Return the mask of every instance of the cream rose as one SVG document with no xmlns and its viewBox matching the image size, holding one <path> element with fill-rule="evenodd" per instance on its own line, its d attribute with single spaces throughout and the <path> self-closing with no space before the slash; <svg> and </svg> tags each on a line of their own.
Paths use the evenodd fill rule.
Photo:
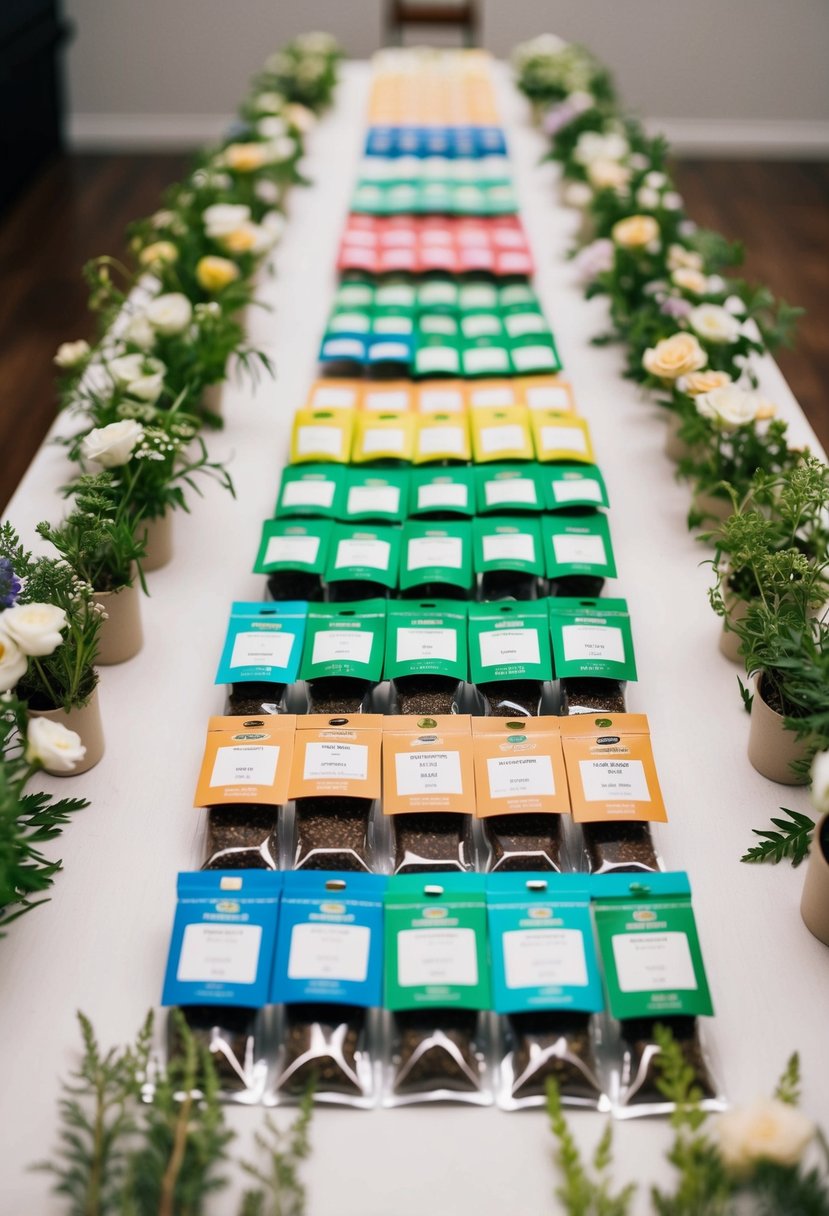
<svg viewBox="0 0 829 1216">
<path fill-rule="evenodd" d="M 78 340 L 73 342 L 65 342 L 60 345 L 54 357 L 53 362 L 62 369 L 73 369 L 83 364 L 88 358 L 91 352 L 91 348 L 88 342 L 84 340 Z"/>
<path fill-rule="evenodd" d="M 708 288 L 708 281 L 706 276 L 700 271 L 687 267 L 681 267 L 671 272 L 671 281 L 681 289 L 695 295 L 700 295 L 706 292 Z"/>
<path fill-rule="evenodd" d="M 816 754 L 813 760 L 811 768 L 811 795 L 813 804 L 818 812 L 823 813 L 829 812 L 829 751 L 824 751 Z"/>
<path fill-rule="evenodd" d="M 59 723 L 43 718 L 36 717 L 28 721 L 26 759 L 31 763 L 38 762 L 51 769 L 63 772 L 71 772 L 84 757 L 87 749 L 82 743 L 79 735 Z"/>
<path fill-rule="evenodd" d="M 147 320 L 154 330 L 163 335 L 169 336 L 181 333 L 189 327 L 192 319 L 192 305 L 185 295 L 181 293 L 167 293 L 157 297 L 147 306 L 146 313 Z"/>
<path fill-rule="evenodd" d="M 44 657 L 52 654 L 63 641 L 61 630 L 66 627 L 67 619 L 65 610 L 55 605 L 47 603 L 17 604 L 3 613 L 0 622 L 3 631 L 26 656 Z"/>
<path fill-rule="evenodd" d="M 0 617 L 0 692 L 7 692 L 14 688 L 27 669 L 28 663 L 26 657 L 18 645 L 3 631 L 2 626 L 3 618 L 8 614 L 4 612 Z"/>
<path fill-rule="evenodd" d="M 274 205 L 279 201 L 280 195 L 280 190 L 276 183 L 268 179 L 263 179 L 255 183 L 254 188 L 254 194 L 262 201 L 270 205 Z"/>
<path fill-rule="evenodd" d="M 134 450 L 143 438 L 144 432 L 140 424 L 133 419 L 126 419 L 90 431 L 84 438 L 81 445 L 81 453 L 84 460 L 99 464 L 105 468 L 114 468 L 122 466 L 128 462 Z"/>
<path fill-rule="evenodd" d="M 699 395 L 695 399 L 696 410 L 701 416 L 718 423 L 724 430 L 734 430 L 754 422 L 758 415 L 759 398 L 754 391 L 741 388 L 737 385 L 730 384 Z"/>
<path fill-rule="evenodd" d="M 659 225 L 654 217 L 645 215 L 634 215 L 618 221 L 611 230 L 612 239 L 617 246 L 628 249 L 635 249 L 644 247 L 659 239 L 660 233 Z"/>
<path fill-rule="evenodd" d="M 281 138 L 287 134 L 288 129 L 288 125 L 284 119 L 279 116 L 272 115 L 263 118 L 258 121 L 256 125 L 257 133 L 264 139 L 268 140 Z"/>
<path fill-rule="evenodd" d="M 218 292 L 239 278 L 240 273 L 238 267 L 228 259 L 209 255 L 200 259 L 196 267 L 196 276 L 199 283 L 205 290 L 213 293 Z"/>
<path fill-rule="evenodd" d="M 253 142 L 248 143 L 237 143 L 229 145 L 224 151 L 223 156 L 224 163 L 233 171 L 241 173 L 255 172 L 263 167 L 267 162 L 267 152 L 264 144 Z"/>
<path fill-rule="evenodd" d="M 721 306 L 713 304 L 702 304 L 693 309 L 689 315 L 689 323 L 698 335 L 708 342 L 716 344 L 730 344 L 736 341 L 740 335 L 740 324 L 731 313 Z"/>
<path fill-rule="evenodd" d="M 669 246 L 667 261 L 668 268 L 672 271 L 683 268 L 701 271 L 703 267 L 703 260 L 700 254 L 677 244 Z"/>
<path fill-rule="evenodd" d="M 804 1114 L 791 1105 L 774 1098 L 763 1098 L 748 1107 L 736 1107 L 722 1115 L 717 1122 L 717 1130 L 720 1154 L 725 1164 L 737 1171 L 746 1171 L 756 1162 L 764 1160 L 790 1166 L 798 1163 L 815 1133 L 815 1126 Z"/>
<path fill-rule="evenodd" d="M 220 237 L 217 242 L 228 252 L 235 254 L 241 254 L 253 251 L 257 244 L 257 234 L 258 226 L 252 223 L 246 223 Z"/>
<path fill-rule="evenodd" d="M 707 364 L 707 354 L 694 336 L 686 333 L 678 333 L 658 342 L 655 347 L 646 349 L 642 359 L 643 366 L 650 375 L 666 380 L 673 380 L 699 370 Z"/>
<path fill-rule="evenodd" d="M 291 103 L 285 109 L 285 115 L 291 127 L 303 134 L 307 134 L 315 127 L 317 119 L 313 111 L 307 107 L 299 103 Z"/>
<path fill-rule="evenodd" d="M 636 201 L 637 205 L 647 210 L 656 210 L 659 206 L 661 197 L 658 191 L 648 186 L 643 186 L 636 192 Z"/>
<path fill-rule="evenodd" d="M 139 254 L 139 261 L 143 267 L 150 267 L 175 262 L 179 256 L 178 248 L 171 242 L 167 241 L 157 241 L 145 247 Z"/>
<path fill-rule="evenodd" d="M 586 166 L 595 160 L 603 159 L 620 161 L 625 157 L 629 150 L 628 142 L 622 135 L 612 132 L 608 133 L 592 132 L 587 131 L 581 134 L 578 138 L 573 154 L 573 158 L 576 162 Z"/>
<path fill-rule="evenodd" d="M 145 351 L 151 349 L 155 342 L 155 331 L 149 322 L 146 314 L 142 312 L 134 315 L 128 323 L 123 332 L 122 337 L 125 342 L 138 347 Z"/>
<path fill-rule="evenodd" d="M 591 203 L 593 196 L 593 192 L 589 186 L 583 182 L 568 182 L 564 187 L 562 191 L 562 198 L 565 205 L 572 208 L 584 209 Z"/>
<path fill-rule="evenodd" d="M 606 189 L 620 190 L 627 186 L 632 172 L 624 165 L 617 161 L 601 158 L 589 163 L 585 170 L 589 182 L 595 190 Z"/>
<path fill-rule="evenodd" d="M 677 388 L 688 395 L 694 397 L 728 385 L 732 382 L 732 378 L 727 372 L 710 370 L 691 373 L 677 381 Z"/>
<path fill-rule="evenodd" d="M 266 91 L 258 95 L 255 100 L 255 107 L 259 113 L 266 114 L 278 114 L 285 108 L 286 100 L 282 94 L 272 91 Z"/>
<path fill-rule="evenodd" d="M 246 223 L 251 219 L 251 212 L 249 206 L 242 204 L 215 204 L 206 208 L 201 216 L 207 235 L 213 239 L 220 238 L 235 230 Z"/>
<path fill-rule="evenodd" d="M 290 136 L 286 135 L 270 141 L 266 144 L 262 145 L 266 150 L 266 154 L 268 159 L 268 163 L 280 163 L 290 159 L 296 155 L 297 149 L 297 144 L 295 139 Z"/>
</svg>

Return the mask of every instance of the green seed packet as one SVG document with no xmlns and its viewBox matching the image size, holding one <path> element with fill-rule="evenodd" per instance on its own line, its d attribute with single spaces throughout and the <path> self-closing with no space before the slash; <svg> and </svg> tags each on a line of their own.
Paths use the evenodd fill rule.
<svg viewBox="0 0 829 1216">
<path fill-rule="evenodd" d="M 332 529 L 324 578 L 326 583 L 348 580 L 363 580 L 394 589 L 397 583 L 400 554 L 400 530 L 396 527 L 381 525 L 373 526 L 362 524 L 335 524 Z"/>
<path fill-rule="evenodd" d="M 369 333 L 372 328 L 372 312 L 366 309 L 349 308 L 351 309 L 335 309 L 329 318 L 326 329 L 326 338 L 332 335 L 346 334 Z"/>
<path fill-rule="evenodd" d="M 544 681 L 552 678 L 549 615 L 546 600 L 523 602 L 470 603 L 468 607 L 469 617 L 469 638 L 471 678 L 474 683 L 484 683 L 507 679 L 527 679 Z"/>
<path fill-rule="evenodd" d="M 387 611 L 387 636 L 384 678 L 389 679 L 423 674 L 443 676 L 461 681 L 467 680 L 468 668 L 467 631 L 467 612 L 464 604 L 449 600 L 425 601 L 389 601 Z"/>
<path fill-rule="evenodd" d="M 415 376 L 457 376 L 461 374 L 461 357 L 459 345 L 459 339 L 438 334 L 419 333 L 413 364 L 413 372 Z"/>
<path fill-rule="evenodd" d="M 533 309 L 540 310 L 538 298 L 536 293 L 530 284 L 520 282 L 505 284 L 498 291 L 498 305 L 503 310 L 518 309 L 522 310 Z"/>
<path fill-rule="evenodd" d="M 498 292 L 496 287 L 489 283 L 476 282 L 462 284 L 459 289 L 458 305 L 462 313 L 477 311 L 484 311 L 488 312 L 495 311 L 498 306 Z"/>
<path fill-rule="evenodd" d="M 692 905 L 688 875 L 681 873 L 653 873 L 646 876 L 608 875 L 593 877 L 590 882 L 599 951 L 603 962 L 604 980 L 611 1014 L 617 1019 L 685 1015 L 713 1015 L 713 1007 Z"/>
<path fill-rule="evenodd" d="M 336 519 L 343 517 L 343 489 L 346 470 L 341 465 L 294 465 L 285 467 L 283 471 L 275 511 L 275 518 L 293 516 L 298 517 L 321 516 Z"/>
<path fill-rule="evenodd" d="M 449 313 L 432 312 L 428 313 L 421 313 L 417 326 L 419 335 L 431 337 L 436 335 L 444 337 L 457 338 L 459 334 L 459 324 L 456 318 Z"/>
<path fill-rule="evenodd" d="M 482 515 L 505 511 L 522 511 L 537 512 L 542 509 L 542 497 L 538 466 L 534 464 L 495 464 L 475 467 L 474 471 L 476 492 L 477 513 Z"/>
<path fill-rule="evenodd" d="M 420 310 L 431 312 L 442 310 L 455 311 L 458 306 L 459 287 L 454 279 L 439 278 L 423 280 L 417 289 L 417 305 Z"/>
<path fill-rule="evenodd" d="M 491 214 L 488 202 L 488 191 L 475 183 L 464 183 L 455 186 L 451 192 L 452 209 L 454 214 L 477 216 Z"/>
<path fill-rule="evenodd" d="M 529 515 L 512 517 L 491 515 L 476 518 L 473 522 L 473 544 L 475 573 L 481 574 L 493 571 L 513 571 L 541 576 L 544 568 L 541 528 L 538 521 Z"/>
<path fill-rule="evenodd" d="M 529 335 L 511 340 L 509 352 L 516 375 L 528 375 L 558 372 L 562 367 L 553 336 L 549 335 L 542 336 Z"/>
<path fill-rule="evenodd" d="M 430 522 L 411 519 L 403 526 L 400 565 L 400 588 L 404 591 L 425 584 L 445 584 L 471 590 L 473 583 L 472 545 L 471 525 L 467 522 Z"/>
<path fill-rule="evenodd" d="M 326 564 L 333 525 L 329 520 L 308 520 L 278 519 L 265 522 L 254 567 L 254 573 L 267 574 L 277 571 L 299 571 L 321 574 Z"/>
<path fill-rule="evenodd" d="M 617 598 L 584 599 L 564 597 L 550 597 L 549 604 L 555 674 L 556 678 L 575 677 L 597 677 L 618 680 L 637 680 L 637 675 L 630 618 L 626 600 Z"/>
<path fill-rule="evenodd" d="M 467 467 L 459 466 L 431 469 L 415 469 L 410 476 L 409 517 L 444 515 L 457 515 L 470 518 L 475 512 L 475 498 L 473 470 Z"/>
<path fill-rule="evenodd" d="M 462 361 L 463 373 L 467 378 L 508 376 L 513 372 L 509 352 L 506 344 L 495 339 L 479 338 L 465 342 L 462 352 Z"/>
<path fill-rule="evenodd" d="M 309 605 L 300 675 L 302 679 L 310 680 L 327 677 L 355 677 L 375 683 L 381 679 L 384 656 L 386 621 L 386 601 L 382 599 L 370 599 L 353 603 Z"/>
<path fill-rule="evenodd" d="M 407 516 L 409 489 L 409 473 L 405 470 L 377 470 L 361 468 L 349 468 L 342 471 L 344 475 L 339 517 L 349 522 L 360 520 L 377 520 L 393 523 L 401 523 Z"/>
<path fill-rule="evenodd" d="M 523 339 L 529 336 L 551 342 L 552 338 L 551 332 L 542 311 L 530 310 L 523 311 L 513 310 L 504 315 L 503 320 L 504 329 L 511 340 Z"/>
<path fill-rule="evenodd" d="M 411 336 L 414 331 L 414 310 L 397 307 L 386 307 L 381 309 L 375 309 L 372 318 L 372 331 L 375 336 Z"/>
<path fill-rule="evenodd" d="M 608 507 L 609 503 L 606 487 L 602 474 L 596 465 L 584 464 L 575 465 L 559 464 L 546 464 L 539 467 L 539 482 L 546 510 L 555 511 L 572 507 Z"/>
<path fill-rule="evenodd" d="M 375 290 L 374 286 L 371 282 L 360 280 L 346 280 L 340 284 L 335 295 L 335 309 L 347 309 L 370 310 L 373 306 Z"/>
<path fill-rule="evenodd" d="M 543 517 L 543 523 L 546 575 L 551 578 L 583 574 L 593 575 L 599 577 L 616 577 L 616 568 L 607 518 L 599 512 L 589 515 L 572 515 L 557 513 Z"/>
<path fill-rule="evenodd" d="M 421 1008 L 460 1008 L 483 1010 L 489 1008 L 490 990 L 487 945 L 487 925 L 484 876 L 472 873 L 400 876 L 390 877 L 385 896 L 384 936 L 385 942 L 385 1007 L 393 1011 Z"/>
<path fill-rule="evenodd" d="M 416 289 L 413 283 L 407 280 L 387 282 L 376 287 L 374 302 L 376 308 L 395 307 L 410 309 L 415 308 L 416 300 Z"/>
<path fill-rule="evenodd" d="M 476 340 L 480 338 L 502 338 L 504 334 L 504 327 L 498 312 L 475 312 L 464 314 L 461 318 L 460 325 L 464 340 Z"/>
</svg>

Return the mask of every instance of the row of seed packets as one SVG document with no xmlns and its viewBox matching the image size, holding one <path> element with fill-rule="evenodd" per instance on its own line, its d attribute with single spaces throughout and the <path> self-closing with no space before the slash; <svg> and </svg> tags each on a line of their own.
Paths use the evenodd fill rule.
<svg viewBox="0 0 829 1216">
<path fill-rule="evenodd" d="M 371 381 L 349 378 L 327 377 L 313 382 L 303 408 L 308 411 L 340 409 L 374 413 L 380 412 L 430 414 L 469 414 L 480 409 L 503 409 L 524 408 L 534 411 L 549 411 L 577 414 L 575 401 L 570 383 L 555 374 L 528 377 L 490 378 L 467 380 L 449 379 L 413 381 L 408 379 Z"/>
<path fill-rule="evenodd" d="M 430 48 L 424 51 L 395 49 L 384 49 L 375 55 L 369 106 L 370 132 L 391 133 L 390 138 L 383 142 L 376 155 L 393 156 L 398 145 L 391 141 L 396 137 L 409 154 L 422 148 L 422 155 L 434 154 L 436 150 L 459 148 L 456 154 L 468 157 L 476 154 L 478 149 L 491 147 L 492 138 L 503 136 L 498 119 L 491 73 L 491 56 L 480 50 L 437 50 Z"/>
<path fill-rule="evenodd" d="M 614 1110 L 622 1118 L 666 1109 L 653 1068 L 655 1020 L 670 1024 L 699 1076 L 705 1068 L 707 1107 L 720 1108 L 698 1037 L 696 1017 L 713 1013 L 686 873 L 650 875 L 646 883 L 621 876 L 440 874 L 397 877 L 331 872 L 281 874 L 233 870 L 182 874 L 161 1003 L 182 1007 L 213 1045 L 224 1095 L 242 1102 L 296 1102 L 314 1082 L 316 1101 L 355 1106 L 398 1105 L 445 1100 L 516 1109 L 545 1103 L 547 1080 L 556 1079 L 565 1105 Z M 209 1024 L 198 1019 L 209 1008 Z"/>
</svg>

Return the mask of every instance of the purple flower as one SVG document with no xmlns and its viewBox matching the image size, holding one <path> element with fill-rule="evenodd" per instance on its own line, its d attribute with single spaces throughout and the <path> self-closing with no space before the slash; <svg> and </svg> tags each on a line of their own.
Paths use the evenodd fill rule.
<svg viewBox="0 0 829 1216">
<path fill-rule="evenodd" d="M 10 561 L 6 558 L 0 558 L 0 608 L 6 609 L 13 606 L 22 586 L 21 582 L 16 576 Z"/>
<path fill-rule="evenodd" d="M 571 123 L 578 115 L 580 111 L 577 107 L 573 106 L 569 98 L 548 109 L 544 116 L 542 126 L 545 134 L 552 137 Z"/>
<path fill-rule="evenodd" d="M 592 282 L 599 274 L 604 273 L 612 269 L 614 262 L 614 246 L 612 240 L 601 238 L 583 247 L 575 257 L 574 264 L 579 280 L 584 283 Z"/>
<path fill-rule="evenodd" d="M 693 308 L 692 303 L 684 298 L 672 296 L 667 296 L 660 302 L 660 310 L 663 314 L 676 319 L 681 319 L 687 317 Z"/>
</svg>

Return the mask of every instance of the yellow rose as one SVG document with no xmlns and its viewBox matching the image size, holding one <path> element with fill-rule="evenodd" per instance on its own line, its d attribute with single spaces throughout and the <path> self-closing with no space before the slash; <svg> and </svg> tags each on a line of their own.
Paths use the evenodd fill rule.
<svg viewBox="0 0 829 1216">
<path fill-rule="evenodd" d="M 229 252 L 237 254 L 250 252 L 255 246 L 257 242 L 257 230 L 253 225 L 240 227 L 224 234 L 220 239 L 220 244 Z"/>
<path fill-rule="evenodd" d="M 266 154 L 264 146 L 258 142 L 230 144 L 225 150 L 224 155 L 225 164 L 232 170 L 242 173 L 253 172 L 261 168 L 266 162 Z"/>
<path fill-rule="evenodd" d="M 220 291 L 238 278 L 240 274 L 238 267 L 229 259 L 210 255 L 200 259 L 196 267 L 196 276 L 199 283 L 206 291 L 213 293 Z"/>
<path fill-rule="evenodd" d="M 673 283 L 681 289 L 695 295 L 702 295 L 708 290 L 708 281 L 706 275 L 700 271 L 689 267 L 680 267 L 672 272 L 671 277 Z"/>
<path fill-rule="evenodd" d="M 650 375 L 666 380 L 675 380 L 679 377 L 697 371 L 706 365 L 708 356 L 695 336 L 687 333 L 678 333 L 658 342 L 655 347 L 646 349 L 642 359 L 643 366 Z"/>
<path fill-rule="evenodd" d="M 139 262 L 144 266 L 148 267 L 175 262 L 179 258 L 179 253 L 175 245 L 168 241 L 159 241 L 146 246 L 139 255 Z"/>
<path fill-rule="evenodd" d="M 611 235 L 615 243 L 623 248 L 634 249 L 646 246 L 651 242 L 659 239 L 660 231 L 658 223 L 653 217 L 644 215 L 634 215 L 619 221 L 613 226 Z"/>
<path fill-rule="evenodd" d="M 667 260 L 668 268 L 673 271 L 682 268 L 686 268 L 701 271 L 703 267 L 703 260 L 700 254 L 675 244 L 670 246 Z"/>
<path fill-rule="evenodd" d="M 626 166 L 616 161 L 605 159 L 597 159 L 589 164 L 586 169 L 586 174 L 590 183 L 596 190 L 605 189 L 623 189 L 629 182 L 631 175 L 631 170 Z"/>
<path fill-rule="evenodd" d="M 723 387 L 731 382 L 731 376 L 725 371 L 710 371 L 693 372 L 686 376 L 684 384 L 680 387 L 686 394 L 693 397 L 709 392 L 714 389 Z"/>
</svg>

